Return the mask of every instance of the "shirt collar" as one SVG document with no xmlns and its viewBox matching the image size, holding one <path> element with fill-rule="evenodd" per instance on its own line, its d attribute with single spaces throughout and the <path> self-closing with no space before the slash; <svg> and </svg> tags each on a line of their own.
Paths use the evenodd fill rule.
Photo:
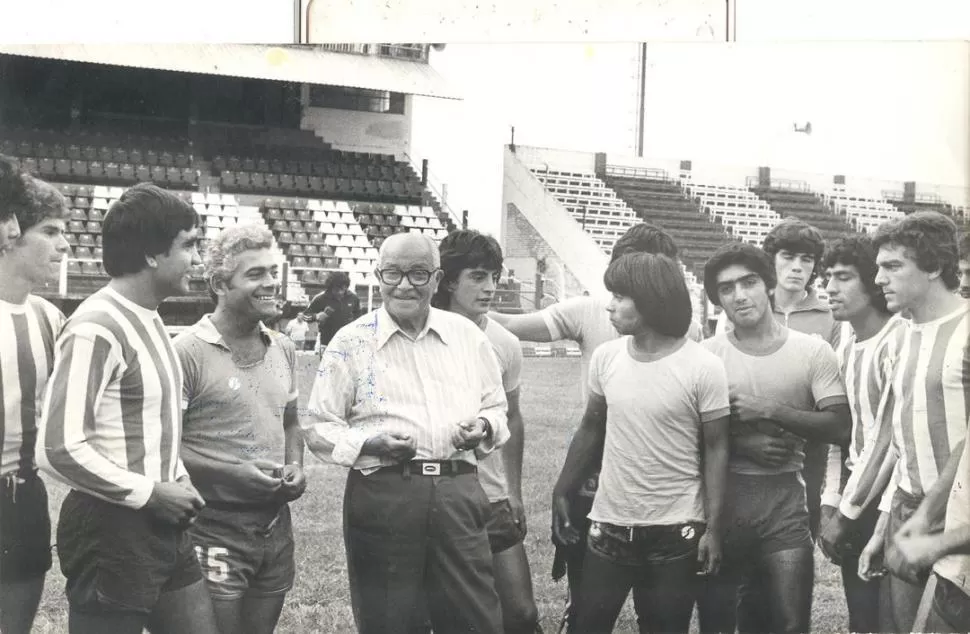
<svg viewBox="0 0 970 634">
<path fill-rule="evenodd" d="M 222 336 L 212 321 L 212 314 L 205 314 L 191 329 L 192 334 L 207 343 L 229 349 Z M 270 335 L 270 330 L 260 321 L 258 325 L 260 333 L 264 342 L 268 345 L 273 345 L 273 339 Z"/>
<path fill-rule="evenodd" d="M 375 312 L 377 341 L 377 348 L 381 349 L 395 333 L 399 333 L 403 337 L 409 338 L 391 317 L 383 305 Z M 433 331 L 443 343 L 448 344 L 448 337 L 441 311 L 430 306 L 428 318 L 424 327 L 414 340 L 419 340 Z"/>
<path fill-rule="evenodd" d="M 805 297 L 790 309 L 789 313 L 818 311 L 821 312 L 831 312 L 831 308 L 827 301 L 824 301 L 819 298 L 814 288 L 809 288 Z M 776 307 L 774 312 L 784 313 Z"/>
</svg>

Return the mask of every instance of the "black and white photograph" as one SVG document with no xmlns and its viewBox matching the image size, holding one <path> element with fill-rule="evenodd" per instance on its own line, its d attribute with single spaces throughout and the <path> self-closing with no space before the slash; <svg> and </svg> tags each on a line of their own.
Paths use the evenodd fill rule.
<svg viewBox="0 0 970 634">
<path fill-rule="evenodd" d="M 3 10 L 0 45 L 0 634 L 467 634 L 970 632 L 970 197 L 970 4 L 751 0 L 439 3 L 296 0 L 68 4 L 45 0 Z"/>
</svg>

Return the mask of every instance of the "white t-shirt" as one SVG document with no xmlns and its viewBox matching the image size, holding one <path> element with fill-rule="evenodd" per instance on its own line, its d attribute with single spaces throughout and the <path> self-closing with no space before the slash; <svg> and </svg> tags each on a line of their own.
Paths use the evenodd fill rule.
<svg viewBox="0 0 970 634">
<path fill-rule="evenodd" d="M 624 337 L 603 345 L 596 350 L 590 362 L 589 390 L 605 397 L 607 404 L 607 426 L 599 488 L 596 493 L 590 519 L 624 526 L 666 525 L 705 520 L 702 492 L 701 425 L 730 414 L 728 380 L 721 360 L 694 341 L 687 340 L 679 350 L 659 360 L 647 362 L 634 359 L 628 350 L 632 337 Z"/>
<path fill-rule="evenodd" d="M 581 350 L 581 388 L 584 401 L 587 396 L 589 370 L 592 354 L 600 345 L 616 339 L 620 336 L 611 322 L 606 309 L 613 296 L 607 293 L 594 296 L 585 296 L 575 297 L 552 305 L 540 311 L 553 341 L 566 339 L 578 342 Z M 695 341 L 701 341 L 704 335 L 697 321 L 692 321 L 688 331 L 688 337 Z"/>
<path fill-rule="evenodd" d="M 496 322 L 486 317 L 485 334 L 492 346 L 500 367 L 503 386 L 506 393 L 516 390 L 520 385 L 523 357 L 520 342 L 513 334 Z M 479 480 L 490 502 L 502 501 L 509 497 L 507 479 L 501 451 L 496 451 L 489 454 L 479 462 Z"/>
<path fill-rule="evenodd" d="M 766 354 L 750 354 L 739 349 L 733 334 L 712 337 L 704 341 L 702 345 L 722 360 L 728 373 L 732 393 L 744 393 L 774 401 L 795 409 L 810 411 L 820 410 L 832 404 L 847 404 L 846 394 L 839 371 L 837 356 L 828 343 L 818 337 L 787 329 L 787 337 L 778 349 Z M 753 423 L 732 422 L 732 434 L 788 436 L 795 441 L 796 449 L 790 459 L 778 467 L 765 467 L 745 457 L 731 453 L 729 460 L 729 470 L 733 473 L 753 475 L 770 475 L 801 471 L 804 465 L 804 440 L 782 428 L 774 421 L 760 420 Z"/>
</svg>

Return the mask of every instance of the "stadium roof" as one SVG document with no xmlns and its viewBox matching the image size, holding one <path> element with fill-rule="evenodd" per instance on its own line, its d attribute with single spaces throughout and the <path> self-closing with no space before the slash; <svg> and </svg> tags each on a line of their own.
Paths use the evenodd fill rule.
<svg viewBox="0 0 970 634">
<path fill-rule="evenodd" d="M 334 52 L 312 47 L 301 47 L 243 44 L 26 44 L 0 44 L 0 53 L 45 58 L 143 68 L 292 82 L 353 87 L 451 99 L 461 99 L 460 95 L 427 63 L 378 56 Z"/>
</svg>

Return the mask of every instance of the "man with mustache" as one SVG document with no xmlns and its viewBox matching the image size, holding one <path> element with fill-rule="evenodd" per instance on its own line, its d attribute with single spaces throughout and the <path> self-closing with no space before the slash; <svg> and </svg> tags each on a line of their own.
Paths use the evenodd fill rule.
<svg viewBox="0 0 970 634">
<path fill-rule="evenodd" d="M 892 435 L 891 424 L 886 420 L 885 411 L 890 402 L 891 377 L 896 359 L 895 341 L 902 322 L 888 310 L 881 288 L 875 284 L 876 266 L 876 251 L 869 236 L 859 235 L 840 238 L 827 248 L 822 263 L 833 317 L 846 325 L 837 354 L 852 413 L 852 429 L 845 463 L 849 476 L 844 480 L 839 446 L 833 445 L 822 499 L 824 520 L 819 540 L 824 553 L 842 569 L 842 582 L 849 614 L 849 630 L 855 632 L 878 632 L 879 581 L 863 581 L 857 575 L 859 554 L 871 536 L 879 515 L 878 500 L 886 486 L 892 468 L 886 462 Z"/>
</svg>

